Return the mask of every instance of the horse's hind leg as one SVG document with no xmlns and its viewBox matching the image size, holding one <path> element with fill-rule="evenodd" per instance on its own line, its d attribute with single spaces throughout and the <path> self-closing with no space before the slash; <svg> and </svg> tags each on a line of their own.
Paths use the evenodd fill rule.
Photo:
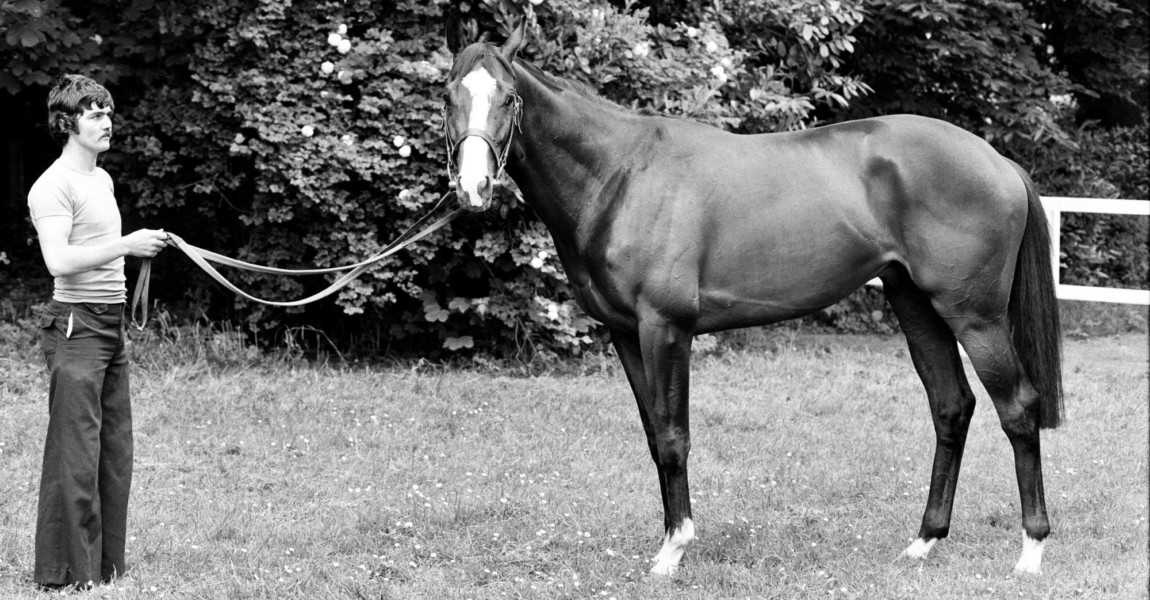
<svg viewBox="0 0 1150 600">
<path fill-rule="evenodd" d="M 936 446 L 927 504 L 917 538 L 905 551 L 905 555 L 924 560 L 936 541 L 948 535 L 957 480 L 970 421 L 975 405 L 975 398 L 966 379 L 954 334 L 932 306 L 929 300 L 904 274 L 900 276 L 892 274 L 883 278 L 885 293 L 898 318 L 906 338 L 913 363 L 926 389 L 936 435 Z"/>
<path fill-rule="evenodd" d="M 1050 531 L 1044 496 L 1040 454 L 1038 395 L 1026 375 L 1015 350 L 1006 316 L 1002 315 L 994 319 L 947 319 L 966 351 L 977 374 L 992 399 L 1004 431 L 1012 446 L 1020 495 L 1024 535 L 1023 550 L 1014 570 L 1031 573 L 1040 573 L 1043 543 Z"/>
</svg>

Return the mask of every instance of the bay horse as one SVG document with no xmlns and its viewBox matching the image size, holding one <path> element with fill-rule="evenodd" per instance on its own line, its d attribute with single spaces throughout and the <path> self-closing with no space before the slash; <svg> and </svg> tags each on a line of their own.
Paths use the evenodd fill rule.
<svg viewBox="0 0 1150 600">
<path fill-rule="evenodd" d="M 924 560 L 935 543 L 948 535 L 956 483 L 975 398 L 965 376 L 958 344 L 962 345 L 996 410 L 1013 451 L 1021 501 L 1023 546 L 1016 571 L 1038 573 L 1049 527 L 1040 464 L 1040 428 L 1058 427 L 1062 419 L 1061 344 L 1046 218 L 1029 175 L 979 137 L 942 121 L 907 115 L 880 117 L 785 133 L 740 135 L 688 120 L 641 114 L 610 102 L 583 85 L 548 74 L 515 55 L 525 42 L 522 25 L 500 46 L 448 37 L 454 60 L 446 85 L 445 128 L 458 203 L 477 212 L 490 207 L 493 187 L 504 168 L 548 230 L 581 308 L 606 326 L 637 402 L 650 453 L 657 469 L 664 510 L 664 538 L 651 572 L 672 575 L 695 534 L 688 485 L 689 424 L 688 398 L 691 345 L 696 334 L 772 323 L 805 315 L 833 304 L 877 276 L 905 335 L 912 361 L 926 390 L 937 440 L 926 508 L 918 535 L 903 554 Z"/>
</svg>

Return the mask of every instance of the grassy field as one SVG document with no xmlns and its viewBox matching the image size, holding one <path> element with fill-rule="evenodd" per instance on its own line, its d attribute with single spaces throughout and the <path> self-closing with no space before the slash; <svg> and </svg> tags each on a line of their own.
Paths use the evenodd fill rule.
<svg viewBox="0 0 1150 600">
<path fill-rule="evenodd" d="M 80 598 L 266 598 L 270 599 L 739 598 L 1146 598 L 1148 578 L 1148 362 L 1146 334 L 1066 340 L 1067 426 L 1042 438 L 1047 496 L 1053 527 L 1041 577 L 1016 577 L 1010 572 L 1022 544 L 1017 493 L 1009 445 L 981 388 L 958 491 L 952 532 L 923 564 L 899 558 L 921 520 L 934 441 L 924 395 L 899 336 L 824 336 L 781 330 L 752 349 L 697 357 L 693 377 L 692 492 L 699 537 L 672 581 L 645 576 L 662 534 L 658 488 L 629 389 L 611 357 L 588 358 L 566 372 L 526 377 L 492 368 L 464 370 L 432 366 L 333 368 L 280 363 L 220 369 L 204 358 L 162 368 L 141 356 L 133 376 L 137 462 L 130 528 L 130 575 L 111 585 L 71 595 Z M 0 441 L 0 599 L 47 598 L 31 586 L 32 539 L 46 405 L 40 359 L 33 351 L 26 360 L 2 362 Z"/>
</svg>

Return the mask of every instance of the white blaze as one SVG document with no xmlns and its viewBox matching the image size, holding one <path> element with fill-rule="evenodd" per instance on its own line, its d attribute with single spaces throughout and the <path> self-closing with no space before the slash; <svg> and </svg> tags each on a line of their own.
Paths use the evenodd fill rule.
<svg viewBox="0 0 1150 600">
<path fill-rule="evenodd" d="M 461 154 L 459 160 L 459 174 L 462 191 L 466 192 L 472 206 L 482 206 L 482 201 L 478 192 L 479 184 L 489 175 L 487 157 L 490 149 L 485 141 L 477 137 L 467 137 L 460 144 Z M 487 123 L 493 98 L 497 88 L 496 81 L 484 68 L 480 67 L 469 74 L 462 80 L 462 84 L 471 95 L 471 108 L 468 124 L 468 129 L 478 129 L 486 131 Z"/>
</svg>

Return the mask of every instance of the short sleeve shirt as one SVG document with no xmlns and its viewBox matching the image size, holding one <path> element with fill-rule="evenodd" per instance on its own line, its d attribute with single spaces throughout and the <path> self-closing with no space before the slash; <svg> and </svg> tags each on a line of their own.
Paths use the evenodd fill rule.
<svg viewBox="0 0 1150 600">
<path fill-rule="evenodd" d="M 28 195 L 28 204 L 33 222 L 38 225 L 42 218 L 71 218 L 72 228 L 68 243 L 74 246 L 94 246 L 118 239 L 121 235 L 121 218 L 114 194 L 113 181 L 106 171 L 98 167 L 90 171 L 77 170 L 57 160 L 34 183 Z M 124 259 L 120 257 L 89 271 L 69 276 L 56 277 L 54 283 L 54 299 L 64 302 L 118 303 L 126 301 L 126 280 L 124 272 Z"/>
</svg>

